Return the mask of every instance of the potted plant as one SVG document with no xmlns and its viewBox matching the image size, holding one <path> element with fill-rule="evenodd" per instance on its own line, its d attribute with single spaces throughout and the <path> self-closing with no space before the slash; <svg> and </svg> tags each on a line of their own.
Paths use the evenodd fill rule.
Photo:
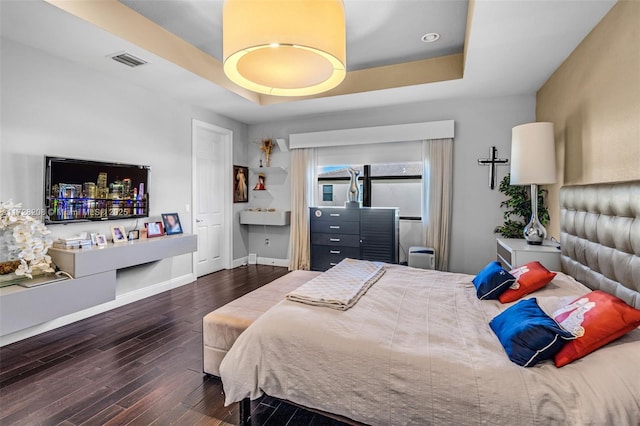
<svg viewBox="0 0 640 426">
<path fill-rule="evenodd" d="M 529 186 L 510 185 L 510 174 L 507 174 L 500 183 L 498 190 L 508 198 L 500 203 L 500 207 L 506 208 L 503 216 L 505 221 L 502 225 L 495 228 L 493 233 L 497 233 L 506 238 L 524 238 L 523 231 L 531 217 L 531 202 L 530 195 L 531 191 Z M 538 195 L 538 217 L 542 225 L 546 226 L 549 221 L 549 214 L 544 202 L 544 199 L 547 191 L 539 188 Z"/>
</svg>

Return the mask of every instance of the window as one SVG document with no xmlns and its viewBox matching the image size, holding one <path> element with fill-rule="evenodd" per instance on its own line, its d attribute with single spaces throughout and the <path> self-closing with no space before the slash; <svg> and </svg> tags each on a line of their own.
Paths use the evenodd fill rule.
<svg viewBox="0 0 640 426">
<path fill-rule="evenodd" d="M 330 185 L 322 185 L 322 201 L 325 202 L 329 202 L 333 201 L 333 185 L 328 184 Z"/>
<path fill-rule="evenodd" d="M 360 201 L 367 207 L 398 207 L 401 219 L 421 220 L 422 182 L 422 165 L 421 161 L 409 162 L 382 163 L 362 165 L 334 165 L 318 167 L 318 183 L 322 199 L 320 205 L 329 206 L 342 206 L 346 202 L 350 177 L 348 171 L 349 167 L 360 170 L 359 182 L 360 192 Z M 331 200 L 324 196 L 329 190 L 325 187 L 331 187 Z"/>
</svg>

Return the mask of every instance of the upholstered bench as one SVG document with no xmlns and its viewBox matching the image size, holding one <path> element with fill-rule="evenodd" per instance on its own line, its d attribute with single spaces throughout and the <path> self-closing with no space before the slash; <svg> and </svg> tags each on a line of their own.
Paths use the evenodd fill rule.
<svg viewBox="0 0 640 426">
<path fill-rule="evenodd" d="M 204 373 L 219 376 L 219 366 L 227 352 L 241 333 L 261 315 L 284 298 L 286 294 L 320 274 L 320 272 L 304 271 L 293 271 L 225 305 L 206 315 L 203 319 L 203 333 Z"/>
</svg>

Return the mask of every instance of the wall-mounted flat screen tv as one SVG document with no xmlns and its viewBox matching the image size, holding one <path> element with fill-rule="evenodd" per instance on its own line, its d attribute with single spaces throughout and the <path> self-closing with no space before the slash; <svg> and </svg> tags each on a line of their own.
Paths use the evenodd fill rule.
<svg viewBox="0 0 640 426">
<path fill-rule="evenodd" d="M 149 217 L 149 197 L 148 192 L 149 174 L 150 166 L 102 162 L 45 156 L 45 186 L 44 190 L 45 216 L 45 223 L 50 224 L 84 221 L 97 221 Z"/>
</svg>

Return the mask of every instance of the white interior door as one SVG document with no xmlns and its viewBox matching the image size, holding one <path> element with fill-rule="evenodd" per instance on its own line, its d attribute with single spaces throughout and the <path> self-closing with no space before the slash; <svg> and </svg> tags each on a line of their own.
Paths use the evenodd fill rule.
<svg viewBox="0 0 640 426">
<path fill-rule="evenodd" d="M 194 206 L 195 228 L 198 239 L 198 248 L 195 261 L 195 267 L 198 277 L 229 267 L 229 254 L 231 250 L 230 231 L 230 205 L 232 201 L 226 188 L 232 186 L 230 181 L 231 171 L 230 149 L 231 131 L 219 128 L 194 120 L 193 130 L 194 166 Z"/>
</svg>

